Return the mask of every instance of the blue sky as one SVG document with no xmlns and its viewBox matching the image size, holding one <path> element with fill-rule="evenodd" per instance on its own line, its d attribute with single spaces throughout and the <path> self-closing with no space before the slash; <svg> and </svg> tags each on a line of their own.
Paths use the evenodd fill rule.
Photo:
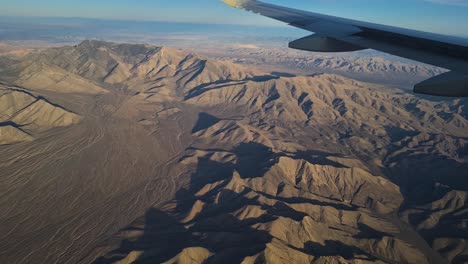
<svg viewBox="0 0 468 264">
<path fill-rule="evenodd" d="M 7 16 L 29 16 L 78 17 L 112 19 L 174 21 L 204 23 L 255 24 L 260 25 L 279 26 L 280 24 L 269 19 L 225 6 L 218 0 L 69 0 L 0 0 L 0 15 Z M 468 0 L 264 0 L 267 2 L 277 4 L 333 15 L 374 22 L 446 34 L 468 36 Z"/>
</svg>

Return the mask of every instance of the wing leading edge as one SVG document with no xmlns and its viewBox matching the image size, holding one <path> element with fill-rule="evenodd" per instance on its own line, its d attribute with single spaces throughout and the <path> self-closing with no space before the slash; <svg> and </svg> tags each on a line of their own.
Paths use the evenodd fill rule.
<svg viewBox="0 0 468 264">
<path fill-rule="evenodd" d="M 233 7 L 240 8 L 287 23 L 292 26 L 313 32 L 314 34 L 289 43 L 289 48 L 320 52 L 341 52 L 371 49 L 425 63 L 451 70 L 450 72 L 431 78 L 416 85 L 414 91 L 418 93 L 441 96 L 468 97 L 468 40 L 460 38 L 376 24 L 325 15 L 274 5 L 254 0 L 224 0 L 225 3 Z"/>
</svg>

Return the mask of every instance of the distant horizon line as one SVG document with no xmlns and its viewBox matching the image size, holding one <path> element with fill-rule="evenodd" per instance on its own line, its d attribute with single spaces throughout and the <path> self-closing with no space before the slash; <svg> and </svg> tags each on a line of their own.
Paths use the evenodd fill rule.
<svg viewBox="0 0 468 264">
<path fill-rule="evenodd" d="M 0 18 L 20 18 L 43 19 L 70 19 L 93 20 L 97 21 L 120 22 L 139 22 L 146 23 L 150 22 L 161 23 L 187 24 L 206 25 L 220 25 L 241 26 L 252 27 L 283 28 L 289 28 L 288 24 L 281 25 L 283 24 L 262 24 L 258 25 L 252 24 L 227 23 L 206 22 L 196 21 L 169 21 L 161 20 L 137 19 L 115 18 L 107 18 L 85 17 L 73 17 L 51 16 L 40 16 L 18 15 L 4 15 L 0 14 Z"/>
<path fill-rule="evenodd" d="M 204 25 L 217 26 L 236 26 L 258 28 L 273 28 L 284 29 L 291 28 L 293 31 L 298 29 L 285 24 L 262 24 L 258 25 L 252 24 L 220 23 L 212 22 L 188 21 L 176 21 L 154 20 L 140 19 L 112 18 L 106 18 L 84 17 L 73 17 L 51 16 L 40 16 L 18 15 L 4 15 L 0 14 L 0 18 L 19 18 L 42 19 L 52 19 L 75 20 L 103 21 L 108 22 L 119 22 L 142 23 L 161 23 L 184 24 Z M 425 32 L 438 34 L 455 37 L 468 39 L 468 34 L 462 35 L 464 34 L 451 35 L 453 34 L 446 34 L 428 31 Z"/>
</svg>

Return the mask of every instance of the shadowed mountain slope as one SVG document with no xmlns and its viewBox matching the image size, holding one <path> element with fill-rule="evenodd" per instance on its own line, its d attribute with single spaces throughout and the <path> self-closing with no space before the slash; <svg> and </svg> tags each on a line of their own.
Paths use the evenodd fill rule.
<svg viewBox="0 0 468 264">
<path fill-rule="evenodd" d="M 34 138 L 32 135 L 58 127 L 63 127 L 70 126 L 77 123 L 81 120 L 80 116 L 50 102 L 42 96 L 35 96 L 26 90 L 0 85 L 0 128 L 1 132 L 0 139 L 1 144 L 6 144 L 24 141 L 30 141 Z"/>
</svg>

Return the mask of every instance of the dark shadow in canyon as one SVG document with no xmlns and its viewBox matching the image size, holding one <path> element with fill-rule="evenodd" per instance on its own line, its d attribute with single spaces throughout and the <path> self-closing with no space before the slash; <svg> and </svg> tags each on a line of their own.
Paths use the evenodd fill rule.
<svg viewBox="0 0 468 264">
<path fill-rule="evenodd" d="M 225 188 L 237 171 L 243 180 L 263 176 L 277 161 L 285 153 L 275 153 L 269 148 L 259 143 L 243 143 L 231 150 L 238 158 L 237 164 L 223 163 L 204 158 L 199 158 L 197 167 L 192 175 L 189 187 L 178 191 L 175 200 L 175 208 L 164 211 L 153 208 L 148 210 L 145 215 L 121 233 L 142 232 L 138 237 L 130 239 L 124 239 L 117 248 L 93 262 L 97 264 L 111 263 L 124 259 L 132 252 L 142 252 L 133 263 L 161 263 L 172 259 L 187 248 L 203 248 L 213 253 L 204 263 L 239 263 L 249 256 L 253 256 L 263 251 L 274 238 L 267 232 L 254 228 L 256 224 L 271 222 L 281 217 L 301 221 L 308 215 L 292 208 L 287 204 L 302 203 L 309 203 L 325 206 L 330 206 L 340 210 L 355 210 L 350 206 L 298 198 L 284 198 L 265 193 L 255 191 L 246 187 L 237 192 Z M 377 260 L 357 247 L 347 245 L 339 241 L 325 241 L 324 245 L 313 242 L 307 242 L 303 248 L 293 248 L 299 251 L 316 256 L 341 256 L 346 259 L 360 258 L 370 261 Z M 260 207 L 265 213 L 258 217 L 244 219 L 240 220 L 231 214 L 245 206 Z M 363 231 L 356 236 L 363 238 L 376 238 L 386 235 L 376 231 L 369 227 L 363 227 Z M 303 153 L 300 156 L 325 157 L 333 154 L 318 152 Z M 256 198 L 261 195 L 277 201 L 270 205 L 262 203 Z M 205 204 L 193 213 L 197 201 Z M 200 190 L 213 183 L 211 187 L 202 192 Z M 193 216 L 187 219 L 188 214 Z"/>
</svg>

